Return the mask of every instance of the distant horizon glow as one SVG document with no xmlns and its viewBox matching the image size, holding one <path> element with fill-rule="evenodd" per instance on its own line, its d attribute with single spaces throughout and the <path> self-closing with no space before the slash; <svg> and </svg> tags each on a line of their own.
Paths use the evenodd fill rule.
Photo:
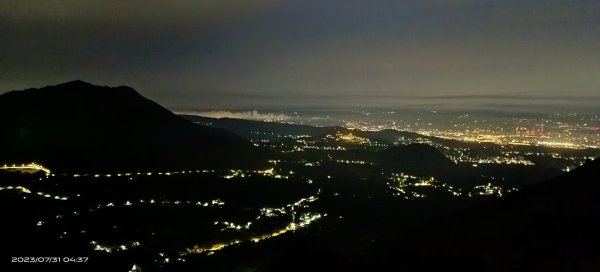
<svg viewBox="0 0 600 272">
<path fill-rule="evenodd" d="M 333 0 L 329 1 L 307 0 L 208 0 L 204 1 L 180 0 L 167 3 L 139 1 L 48 0 L 44 1 L 0 1 L 0 92 L 55 84 L 78 79 L 101 85 L 129 85 L 147 97 L 170 108 L 229 109 L 288 106 L 331 105 L 335 107 L 358 106 L 403 105 L 397 101 L 408 98 L 473 96 L 522 99 L 552 99 L 597 97 L 600 84 L 600 2 L 593 0 L 488 0 L 426 0 L 418 1 L 396 0 Z"/>
<path fill-rule="evenodd" d="M 589 96 L 584 98 L 574 97 L 548 98 L 510 97 L 488 97 L 443 96 L 439 97 L 385 97 L 381 98 L 371 97 L 333 97 L 323 98 L 313 101 L 309 98 L 299 98 L 290 100 L 270 98 L 270 103 L 263 102 L 264 98 L 246 98 L 242 106 L 237 107 L 233 104 L 214 105 L 210 107 L 182 107 L 171 105 L 165 105 L 175 112 L 196 115 L 219 118 L 221 115 L 233 118 L 237 115 L 242 119 L 255 119 L 279 117 L 286 117 L 280 112 L 293 111 L 347 111 L 364 109 L 369 110 L 394 110 L 429 111 L 434 110 L 456 112 L 466 112 L 470 111 L 515 114 L 521 113 L 526 114 L 565 114 L 569 113 L 590 114 L 600 114 L 600 97 Z M 260 116 L 265 113 L 269 116 Z"/>
</svg>

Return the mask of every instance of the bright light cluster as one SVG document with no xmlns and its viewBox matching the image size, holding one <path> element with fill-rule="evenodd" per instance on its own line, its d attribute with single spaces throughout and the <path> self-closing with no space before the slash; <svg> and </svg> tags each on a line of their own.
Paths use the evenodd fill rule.
<svg viewBox="0 0 600 272">
<path fill-rule="evenodd" d="M 515 188 L 505 189 L 499 186 L 495 185 L 491 183 L 486 183 L 488 184 L 474 186 L 474 193 L 480 195 L 494 196 L 501 197 L 505 194 L 508 193 L 513 192 L 518 190 Z M 473 197 L 473 194 L 469 192 L 469 196 Z"/>
<path fill-rule="evenodd" d="M 429 187 L 437 189 L 442 189 L 446 191 L 454 196 L 458 196 L 462 195 L 462 189 L 456 189 L 452 186 L 445 183 L 439 181 L 432 177 L 425 178 L 407 174 L 403 173 L 392 173 L 387 179 L 389 180 L 388 184 L 389 188 L 393 190 L 395 196 L 400 196 L 406 199 L 411 199 L 424 198 L 427 196 L 425 194 L 416 192 L 410 189 L 417 187 Z"/>
<path fill-rule="evenodd" d="M 140 242 L 138 241 L 132 241 L 126 244 L 115 245 L 113 246 L 103 245 L 96 241 L 90 241 L 90 244 L 95 247 L 93 249 L 97 251 L 102 251 L 108 253 L 112 253 L 122 251 L 126 251 L 132 248 L 134 248 L 140 246 Z"/>
<path fill-rule="evenodd" d="M 36 191 L 35 194 L 41 197 L 50 198 L 48 199 L 60 200 L 65 201 L 69 199 L 69 198 L 65 196 L 53 195 L 54 194 L 47 193 L 40 191 Z M 30 194 L 34 194 L 31 190 L 25 187 L 21 186 L 6 186 L 4 187 L 0 187 L 0 191 L 5 190 L 15 190 L 22 193 Z"/>
<path fill-rule="evenodd" d="M 17 171 L 29 173 L 43 172 L 48 176 L 52 174 L 50 170 L 51 169 L 46 168 L 39 164 L 35 163 L 31 163 L 27 164 L 15 165 L 16 164 L 9 165 L 3 164 L 5 165 L 0 166 L 0 170 L 11 171 Z"/>
<path fill-rule="evenodd" d="M 297 230 L 301 228 L 307 227 L 312 223 L 327 215 L 318 213 L 306 212 L 298 215 L 296 211 L 300 208 L 309 208 L 308 203 L 318 200 L 318 195 L 315 195 L 300 199 L 293 203 L 288 204 L 283 207 L 274 208 L 270 207 L 260 208 L 260 214 L 254 220 L 242 224 L 238 224 L 228 221 L 222 222 L 216 221 L 213 225 L 221 225 L 225 226 L 220 231 L 231 230 L 241 231 L 244 230 L 248 230 L 252 225 L 263 217 L 277 217 L 282 215 L 291 214 L 292 216 L 292 220 L 286 227 L 272 231 L 272 232 L 251 237 L 243 240 L 235 239 L 228 242 L 220 243 L 204 246 L 195 245 L 191 248 L 186 248 L 186 254 L 195 254 L 206 253 L 210 254 L 214 252 L 225 248 L 229 246 L 249 241 L 257 243 L 264 240 L 279 236 L 288 232 Z"/>
</svg>

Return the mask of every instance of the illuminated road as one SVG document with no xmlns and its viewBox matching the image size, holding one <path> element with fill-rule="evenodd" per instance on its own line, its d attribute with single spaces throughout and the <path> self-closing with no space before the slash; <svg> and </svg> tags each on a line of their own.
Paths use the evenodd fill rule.
<svg viewBox="0 0 600 272">
<path fill-rule="evenodd" d="M 239 231 L 248 230 L 262 219 L 270 217 L 291 216 L 291 221 L 282 228 L 277 228 L 261 234 L 256 234 L 251 236 L 222 243 L 199 245 L 197 244 L 177 252 L 170 256 L 182 261 L 186 255 L 204 253 L 209 255 L 226 247 L 246 242 L 256 243 L 307 227 L 312 223 L 328 215 L 300 210 L 310 209 L 310 203 L 317 201 L 321 192 L 316 194 L 306 197 L 280 207 L 264 207 L 259 210 L 259 215 L 251 221 L 236 224 L 231 221 L 213 221 L 215 227 L 219 227 L 221 231 Z M 274 168 L 263 170 L 241 170 L 233 169 L 220 171 L 199 169 L 167 172 L 135 172 L 113 173 L 81 173 L 75 174 L 55 173 L 39 164 L 31 163 L 18 165 L 3 165 L 0 170 L 32 174 L 40 172 L 44 172 L 48 178 L 56 177 L 91 178 L 115 178 L 119 177 L 132 179 L 141 176 L 149 176 L 153 175 L 162 176 L 185 175 L 200 173 L 215 173 L 226 180 L 254 176 L 262 176 L 277 179 L 287 179 L 291 176 L 276 172 Z M 199 201 L 140 199 L 136 200 L 128 200 L 116 203 L 112 202 L 98 205 L 83 211 L 72 211 L 67 214 L 78 216 L 85 213 L 94 212 L 108 208 L 137 205 L 159 205 L 174 206 L 187 205 L 207 207 L 219 207 L 226 204 L 219 199 L 203 202 Z M 106 244 L 102 241 L 92 240 L 90 244 L 94 250 L 110 253 L 125 251 L 140 246 L 140 241 L 123 241 L 119 243 Z M 34 191 L 22 186 L 0 186 L 0 191 L 7 190 L 12 190 L 32 196 L 42 197 L 55 200 L 69 200 L 70 197 L 55 195 L 39 191 Z M 66 214 L 59 214 L 37 221 L 36 227 L 43 227 L 49 222 L 60 221 Z M 169 262 L 169 257 L 164 253 L 160 253 L 163 263 Z M 67 233 L 65 231 L 60 238 L 64 238 Z"/>
<path fill-rule="evenodd" d="M 31 164 L 27 164 L 15 165 L 16 164 L 10 165 L 6 165 L 0 166 L 0 170 L 11 171 L 17 171 L 34 173 L 39 171 L 43 172 L 47 175 L 51 175 L 51 173 L 50 169 L 44 167 L 38 164 L 34 163 L 29 163 Z"/>
</svg>

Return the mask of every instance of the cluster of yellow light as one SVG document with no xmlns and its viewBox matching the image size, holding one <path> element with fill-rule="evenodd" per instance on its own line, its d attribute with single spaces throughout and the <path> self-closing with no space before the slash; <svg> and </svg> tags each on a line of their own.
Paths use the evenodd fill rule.
<svg viewBox="0 0 600 272">
<path fill-rule="evenodd" d="M 77 173 L 70 175 L 75 178 L 84 177 L 104 178 L 119 177 L 145 176 L 149 176 L 156 175 L 163 176 L 180 175 L 198 173 L 214 173 L 216 170 L 209 170 L 203 169 L 205 170 L 196 169 L 198 170 L 187 170 L 168 172 L 135 172 L 113 173 L 97 173 L 93 174 L 89 173 L 82 173 Z"/>
<path fill-rule="evenodd" d="M 3 186 L 5 187 L 0 187 L 0 191 L 5 190 L 15 190 L 21 192 L 21 193 L 32 194 L 33 192 L 29 189 L 25 187 L 21 186 Z M 47 193 L 39 191 L 38 191 L 34 193 L 40 196 L 57 200 L 68 200 L 69 198 L 65 196 L 54 195 Z"/>
<path fill-rule="evenodd" d="M 302 198 L 297 201 L 293 203 L 288 204 L 283 207 L 264 207 L 260 209 L 260 214 L 254 219 L 243 224 L 237 224 L 233 222 L 225 221 L 222 222 L 218 221 L 213 222 L 214 225 L 223 225 L 220 231 L 231 230 L 236 230 L 238 231 L 250 229 L 250 227 L 258 221 L 263 217 L 276 217 L 290 213 L 292 217 L 292 221 L 295 221 L 297 217 L 296 214 L 296 208 L 303 207 L 307 207 L 306 203 L 310 203 L 315 201 L 319 198 L 316 196 L 311 196 L 306 198 Z M 297 224 L 303 225 L 311 222 L 315 220 L 305 216 L 309 214 L 303 214 L 300 218 L 300 222 Z M 317 219 L 321 217 L 319 215 Z"/>
<path fill-rule="evenodd" d="M 466 156 L 461 156 L 459 157 L 452 157 L 453 161 L 458 162 L 469 162 L 479 164 L 507 164 L 512 165 L 510 164 L 527 165 L 536 165 L 531 161 L 522 157 L 514 157 L 498 156 L 487 158 L 473 158 Z"/>
<path fill-rule="evenodd" d="M 344 147 L 338 146 L 333 147 L 327 146 L 306 146 L 305 149 L 325 150 L 328 151 L 328 150 L 341 151 L 348 150 Z"/>
<path fill-rule="evenodd" d="M 388 183 L 388 186 L 395 191 L 394 195 L 404 197 L 405 199 L 418 198 L 423 198 L 427 195 L 408 190 L 411 187 L 430 187 L 445 190 L 455 196 L 459 196 L 463 195 L 463 190 L 454 188 L 450 185 L 439 181 L 432 177 L 428 178 L 421 178 L 403 173 L 394 173 L 387 179 L 394 183 Z M 499 186 L 489 183 L 487 184 L 474 186 L 472 191 L 468 193 L 469 198 L 475 195 L 485 195 L 502 197 L 503 195 L 518 190 L 514 188 L 505 189 Z"/>
<path fill-rule="evenodd" d="M 220 199 L 214 199 L 210 201 L 205 202 L 199 201 L 195 202 L 187 200 L 186 201 L 178 200 L 165 200 L 157 201 L 153 199 L 140 199 L 136 201 L 127 200 L 122 204 L 123 206 L 146 205 L 192 205 L 206 207 L 213 207 L 222 206 L 226 204 Z M 118 206 L 113 202 L 110 202 L 106 204 L 100 204 L 94 209 L 90 209 L 87 211 L 92 212 L 100 209 Z"/>
<path fill-rule="evenodd" d="M 336 160 L 337 163 L 354 164 L 359 164 L 363 165 L 368 163 L 367 162 L 359 160 Z"/>
<path fill-rule="evenodd" d="M 149 176 L 156 175 L 161 176 L 184 175 L 192 174 L 197 173 L 214 173 L 218 171 L 214 170 L 199 170 L 190 170 L 167 172 L 136 172 L 114 173 L 97 173 L 93 174 L 87 173 L 77 173 L 69 175 L 75 178 L 86 177 L 102 178 L 123 177 L 128 177 Z M 282 179 L 286 179 L 290 177 L 283 175 L 276 175 L 274 168 L 263 170 L 250 170 L 232 169 L 225 171 L 222 175 L 223 178 L 228 179 L 239 178 L 243 178 L 255 174 Z M 66 174 L 61 174 L 64 176 Z"/>
<path fill-rule="evenodd" d="M 50 169 L 46 168 L 39 164 L 35 163 L 29 163 L 31 164 L 27 164 L 15 165 L 16 164 L 8 165 L 4 164 L 3 166 L 0 166 L 0 170 L 13 171 L 32 172 L 30 173 L 40 172 L 38 171 L 44 172 L 47 176 L 52 174 L 51 173 Z"/>
<path fill-rule="evenodd" d="M 315 221 L 321 219 L 322 217 L 327 215 L 328 214 L 323 215 L 316 213 L 305 213 L 301 215 L 300 216 L 300 220 L 298 224 L 299 227 L 301 228 L 309 225 Z"/>
<path fill-rule="evenodd" d="M 494 143 L 500 145 L 534 146 L 542 146 L 575 149 L 580 149 L 593 148 L 593 145 L 577 144 L 572 142 L 550 141 L 537 141 L 529 137 L 521 138 L 514 138 L 513 136 L 501 134 L 486 134 L 466 135 L 465 133 L 449 132 L 423 132 L 419 131 L 420 134 L 426 134 L 440 138 L 456 140 L 467 142 L 480 143 Z"/>
<path fill-rule="evenodd" d="M 141 272 L 142 270 L 142 268 L 136 264 L 133 264 L 132 268 L 128 271 L 131 272 Z"/>
<path fill-rule="evenodd" d="M 240 170 L 231 170 L 231 174 L 225 175 L 222 177 L 226 179 L 230 179 L 238 177 L 244 178 L 245 176 L 245 174 Z"/>
<path fill-rule="evenodd" d="M 232 241 L 225 243 L 219 243 L 211 245 L 204 247 L 199 247 L 198 245 L 194 245 L 194 247 L 190 249 L 191 248 L 186 249 L 187 253 L 194 254 L 198 254 L 202 253 L 207 252 L 217 251 L 229 246 L 241 243 L 243 242 L 240 240 L 232 240 Z"/>
<path fill-rule="evenodd" d="M 235 169 L 229 170 L 229 173 L 222 176 L 222 177 L 226 179 L 241 178 L 250 177 L 253 175 L 261 175 L 267 177 L 271 177 L 277 179 L 287 179 L 291 178 L 287 175 L 279 174 L 276 173 L 274 168 L 269 168 L 271 169 L 261 170 L 241 170 Z M 293 171 L 288 174 L 293 175 Z"/>
<path fill-rule="evenodd" d="M 517 190 L 516 188 L 504 189 L 502 187 L 489 183 L 487 184 L 474 186 L 475 193 L 479 195 L 487 195 L 489 196 L 494 195 L 498 197 L 502 197 L 504 193 L 509 193 Z M 474 193 L 469 193 L 469 196 L 472 197 Z"/>
<path fill-rule="evenodd" d="M 309 202 L 307 203 L 313 202 L 319 199 L 318 198 L 318 197 L 314 195 L 307 198 L 303 198 L 293 203 L 285 205 L 287 206 L 285 207 L 296 207 L 304 205 L 302 204 Z M 320 194 L 320 190 L 319 188 L 318 194 Z"/>
<path fill-rule="evenodd" d="M 552 147 L 564 148 L 575 149 L 584 149 L 587 147 L 568 142 L 548 141 L 539 141 L 535 143 L 538 145 Z"/>
<path fill-rule="evenodd" d="M 268 217 L 274 217 L 278 216 L 282 214 L 286 214 L 286 209 L 282 207 L 278 208 L 261 208 L 260 213 L 261 211 L 261 215 Z"/>
<path fill-rule="evenodd" d="M 288 232 L 297 230 L 300 226 L 296 224 L 292 222 L 293 223 L 288 224 L 285 228 L 280 229 L 268 234 L 266 234 L 251 238 L 249 240 L 255 243 L 257 243 L 261 241 L 279 236 Z"/>
<path fill-rule="evenodd" d="M 344 133 L 337 132 L 335 135 L 335 139 L 340 142 L 341 142 L 358 145 L 371 145 L 371 141 L 367 138 L 360 137 L 355 135 L 351 133 L 343 134 Z"/>
<path fill-rule="evenodd" d="M 445 190 L 455 196 L 459 196 L 462 195 L 462 190 L 453 188 L 452 186 L 437 180 L 433 177 L 425 178 L 418 177 L 413 175 L 409 175 L 404 173 L 392 173 L 390 177 L 388 177 L 389 182 L 387 183 L 390 189 L 395 191 L 394 195 L 401 196 L 405 199 L 418 198 L 423 198 L 427 195 L 420 193 L 415 192 L 408 189 L 411 187 L 432 187 L 437 189 L 441 189 Z"/>
<path fill-rule="evenodd" d="M 56 200 L 62 200 L 64 201 L 69 199 L 68 197 L 64 196 L 53 195 L 39 191 L 35 194 L 48 198 L 52 198 Z"/>
<path fill-rule="evenodd" d="M 421 180 L 418 182 L 413 184 L 413 186 L 420 187 L 432 187 L 435 180 L 432 176 L 429 180 L 424 180 L 426 179 Z"/>
<path fill-rule="evenodd" d="M 347 121 L 344 123 L 344 127 L 355 130 L 370 131 L 380 131 L 386 129 L 404 130 L 404 128 L 399 127 L 395 125 L 395 121 L 393 126 L 392 126 L 385 124 L 373 124 L 369 122 L 361 121 Z M 366 114 L 367 116 L 371 114 Z"/>
<path fill-rule="evenodd" d="M 125 251 L 135 247 L 141 246 L 139 241 L 134 241 L 127 243 L 129 244 L 124 244 L 112 246 L 103 245 L 99 243 L 96 241 L 90 241 L 90 244 L 94 246 L 93 250 L 99 251 L 103 251 L 107 253 L 111 253 L 121 251 Z"/>
<path fill-rule="evenodd" d="M 413 198 L 424 198 L 427 196 L 424 194 L 420 194 L 416 192 L 412 191 L 410 192 Z"/>
<path fill-rule="evenodd" d="M 187 253 L 192 254 L 201 254 L 201 253 L 218 251 L 230 246 L 242 243 L 246 241 L 250 241 L 256 243 L 282 235 L 289 232 L 294 231 L 307 226 L 318 219 L 322 218 L 322 215 L 318 214 L 313 214 L 309 215 L 305 215 L 301 216 L 301 222 L 297 224 L 293 222 L 289 223 L 285 228 L 274 230 L 273 232 L 252 237 L 245 240 L 240 240 L 238 239 L 223 243 L 219 243 L 201 247 L 195 244 L 194 247 L 186 249 Z"/>
<path fill-rule="evenodd" d="M 15 189 L 24 193 L 26 193 L 30 194 L 31 192 L 30 190 L 24 187 L 20 186 L 16 186 Z"/>
<path fill-rule="evenodd" d="M 257 171 L 257 173 L 262 174 L 268 176 L 273 176 L 274 174 L 274 168 L 270 168 L 270 169 L 259 171 Z"/>
<path fill-rule="evenodd" d="M 274 208 L 265 207 L 260 210 L 261 214 L 256 217 L 253 221 L 248 222 L 243 225 L 226 221 L 224 222 L 215 221 L 214 225 L 222 224 L 226 226 L 220 230 L 222 231 L 229 229 L 238 230 L 249 229 L 252 224 L 261 219 L 262 216 L 269 217 L 274 217 L 288 213 L 287 212 L 288 207 L 292 216 L 292 221 L 284 228 L 275 230 L 270 233 L 254 236 L 244 240 L 237 239 L 222 243 L 218 243 L 206 246 L 195 245 L 191 248 L 187 248 L 186 252 L 190 254 L 211 253 L 222 249 L 232 245 L 239 244 L 246 241 L 258 242 L 278 236 L 286 233 L 292 231 L 309 226 L 310 224 L 326 215 L 322 215 L 317 213 L 304 213 L 296 217 L 296 210 L 300 207 L 307 207 L 306 204 L 318 200 L 319 190 L 318 194 L 304 198 L 302 198 L 295 202 L 288 204 L 284 207 Z"/>
<path fill-rule="evenodd" d="M 228 221 L 222 222 L 216 221 L 215 220 L 214 225 L 218 225 L 220 223 L 225 226 L 220 230 L 223 231 L 229 229 L 239 230 L 246 229 L 246 230 L 250 228 L 253 223 L 252 221 L 248 222 L 244 225 L 236 225 L 235 223 L 231 222 L 226 222 Z"/>
</svg>

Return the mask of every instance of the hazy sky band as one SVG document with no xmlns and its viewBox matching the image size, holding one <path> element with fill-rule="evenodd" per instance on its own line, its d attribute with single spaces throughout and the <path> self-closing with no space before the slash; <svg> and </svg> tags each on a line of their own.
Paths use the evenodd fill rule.
<svg viewBox="0 0 600 272">
<path fill-rule="evenodd" d="M 433 0 L 411 1 L 387 0 L 275 1 L 226 0 L 192 1 L 77 1 L 73 0 L 19 1 L 4 0 L 0 5 L 0 91 L 55 84 L 76 78 L 104 85 L 130 85 L 160 103 L 173 107 L 206 107 L 245 108 L 248 102 L 267 105 L 271 103 L 311 104 L 311 100 L 342 97 L 337 103 L 394 98 L 391 102 L 420 96 L 433 97 L 461 96 L 550 98 L 598 96 L 600 83 L 600 3 L 592 0 Z"/>
</svg>

